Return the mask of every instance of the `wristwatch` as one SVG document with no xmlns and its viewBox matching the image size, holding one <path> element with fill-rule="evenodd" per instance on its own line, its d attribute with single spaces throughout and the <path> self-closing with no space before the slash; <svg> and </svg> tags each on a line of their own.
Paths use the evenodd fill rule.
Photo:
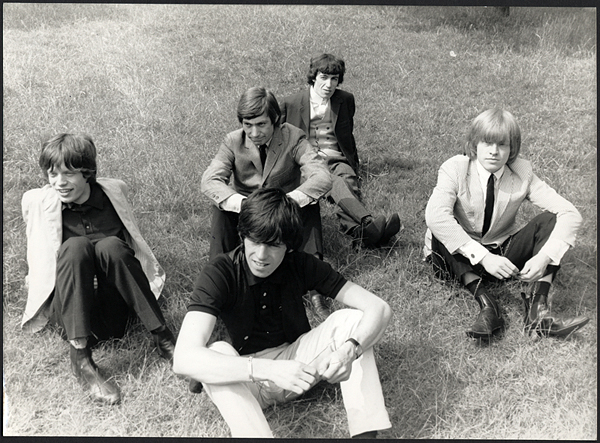
<svg viewBox="0 0 600 443">
<path fill-rule="evenodd" d="M 352 343 L 355 347 L 355 354 L 357 359 L 363 354 L 363 350 L 361 345 L 360 344 L 357 340 L 353 338 L 350 338 L 345 341 Z"/>
</svg>

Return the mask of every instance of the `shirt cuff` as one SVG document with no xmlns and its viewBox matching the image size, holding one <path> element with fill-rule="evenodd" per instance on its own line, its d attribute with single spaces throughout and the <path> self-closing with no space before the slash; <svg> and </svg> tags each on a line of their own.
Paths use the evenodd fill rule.
<svg viewBox="0 0 600 443">
<path fill-rule="evenodd" d="M 486 248 L 475 240 L 471 240 L 466 243 L 457 249 L 459 253 L 469 259 L 470 263 L 473 265 L 479 264 L 486 254 L 490 251 Z"/>
<path fill-rule="evenodd" d="M 312 203 L 313 199 L 303 192 L 296 189 L 286 194 L 294 200 L 302 207 Z"/>
<path fill-rule="evenodd" d="M 219 208 L 225 211 L 239 213 L 241 209 L 241 203 L 246 197 L 240 194 L 232 194 L 231 196 L 221 202 Z"/>
<path fill-rule="evenodd" d="M 562 240 L 556 239 L 548 239 L 544 245 L 539 252 L 545 253 L 551 260 L 549 264 L 557 266 L 560 264 L 560 261 L 569 248 L 571 246 Z"/>
</svg>

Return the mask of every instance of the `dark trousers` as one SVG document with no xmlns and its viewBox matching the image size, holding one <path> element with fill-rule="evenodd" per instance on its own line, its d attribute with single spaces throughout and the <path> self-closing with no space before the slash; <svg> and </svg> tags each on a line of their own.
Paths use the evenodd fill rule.
<svg viewBox="0 0 600 443">
<path fill-rule="evenodd" d="M 522 269 L 525 263 L 532 257 L 537 254 L 546 242 L 555 226 L 556 220 L 556 215 L 545 211 L 531 220 L 526 226 L 510 237 L 501 245 L 497 248 L 490 249 L 490 252 L 508 258 L 518 269 Z M 471 265 L 469 259 L 458 253 L 451 255 L 444 245 L 432 235 L 432 262 L 436 276 L 440 278 L 459 280 L 462 284 L 462 277 L 468 272 L 472 272 L 487 280 L 498 281 L 496 278 L 486 272 L 482 265 Z M 544 275 L 555 274 L 561 266 L 553 265 L 548 265 Z"/>
<path fill-rule="evenodd" d="M 222 210 L 213 205 L 212 210 L 211 232 L 209 258 L 211 260 L 219 254 L 225 252 L 229 252 L 239 245 L 241 241 L 237 229 L 239 217 L 237 213 Z M 323 258 L 323 245 L 321 220 L 319 203 L 301 208 L 301 213 L 303 224 L 303 241 L 300 250 L 316 256 L 321 259 Z"/>
<path fill-rule="evenodd" d="M 147 329 L 151 331 L 165 324 L 165 320 L 145 274 L 133 251 L 125 241 L 113 236 L 93 241 L 85 237 L 73 237 L 66 240 L 61 246 L 58 253 L 56 282 L 52 302 L 52 321 L 63 329 L 68 340 L 93 336 L 100 340 L 123 337 L 130 317 L 135 313 Z M 94 290 L 94 277 L 97 278 L 98 288 Z"/>
<path fill-rule="evenodd" d="M 326 157 L 328 166 L 332 175 L 333 183 L 331 191 L 326 195 L 337 205 L 336 214 L 340 223 L 340 230 L 346 234 L 350 234 L 356 227 L 360 225 L 364 217 L 371 215 L 361 201 L 361 196 L 359 180 L 354 170 L 347 161 L 343 155 L 338 156 L 330 156 Z"/>
</svg>

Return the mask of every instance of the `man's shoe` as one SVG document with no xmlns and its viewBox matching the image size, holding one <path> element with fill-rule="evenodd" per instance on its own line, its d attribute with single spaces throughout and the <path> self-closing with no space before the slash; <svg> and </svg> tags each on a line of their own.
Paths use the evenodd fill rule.
<svg viewBox="0 0 600 443">
<path fill-rule="evenodd" d="M 354 239 L 358 241 L 362 241 L 363 245 L 368 248 L 376 248 L 378 243 L 381 241 L 385 231 L 386 221 L 385 216 L 380 216 L 376 218 L 369 217 L 369 220 L 356 227 L 351 234 Z"/>
<path fill-rule="evenodd" d="M 99 371 L 91 356 L 91 351 L 89 347 L 81 349 L 77 349 L 71 346 L 70 351 L 71 367 L 72 371 L 78 380 L 85 388 L 89 389 L 89 392 L 93 399 L 107 404 L 112 405 L 119 403 L 120 399 L 120 395 L 117 387 L 102 376 Z"/>
<path fill-rule="evenodd" d="M 525 311 L 524 324 L 524 331 L 529 334 L 534 330 L 539 336 L 565 337 L 586 325 L 590 319 L 584 316 L 580 316 L 572 318 L 560 319 L 551 315 L 547 305 L 547 296 L 536 294 L 531 297 L 522 292 L 521 295 L 523 299 Z"/>
<path fill-rule="evenodd" d="M 475 297 L 480 305 L 480 311 L 476 320 L 472 327 L 465 332 L 470 338 L 489 339 L 494 332 L 502 327 L 504 323 L 497 303 L 488 295 L 485 293 Z"/>
<path fill-rule="evenodd" d="M 386 222 L 383 235 L 378 244 L 378 246 L 383 246 L 387 244 L 392 237 L 398 233 L 401 229 L 402 225 L 398 214 L 394 213 Z"/>
<path fill-rule="evenodd" d="M 175 338 L 172 332 L 165 326 L 163 330 L 159 332 L 152 332 L 154 339 L 158 352 L 162 358 L 172 361 L 175 347 Z"/>
<path fill-rule="evenodd" d="M 326 319 L 330 314 L 329 310 L 325 306 L 325 302 L 323 299 L 322 295 L 315 291 L 311 291 L 311 302 L 316 312 L 321 319 L 322 320 Z"/>
</svg>

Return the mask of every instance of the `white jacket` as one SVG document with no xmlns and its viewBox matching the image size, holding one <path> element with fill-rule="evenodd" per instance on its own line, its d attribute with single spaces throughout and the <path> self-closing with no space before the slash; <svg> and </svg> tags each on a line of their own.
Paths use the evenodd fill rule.
<svg viewBox="0 0 600 443">
<path fill-rule="evenodd" d="M 28 296 L 21 327 L 30 332 L 39 331 L 45 326 L 51 313 L 49 298 L 55 286 L 57 257 L 62 241 L 62 205 L 55 190 L 48 184 L 43 187 L 27 191 L 22 197 L 22 213 L 26 224 L 28 275 L 25 280 L 28 288 Z M 126 229 L 126 241 L 134 251 L 149 281 L 153 293 L 158 298 L 164 286 L 165 280 L 165 273 L 139 231 L 132 208 L 127 199 L 127 185 L 121 180 L 100 177 L 97 181 L 110 200 Z"/>
</svg>

